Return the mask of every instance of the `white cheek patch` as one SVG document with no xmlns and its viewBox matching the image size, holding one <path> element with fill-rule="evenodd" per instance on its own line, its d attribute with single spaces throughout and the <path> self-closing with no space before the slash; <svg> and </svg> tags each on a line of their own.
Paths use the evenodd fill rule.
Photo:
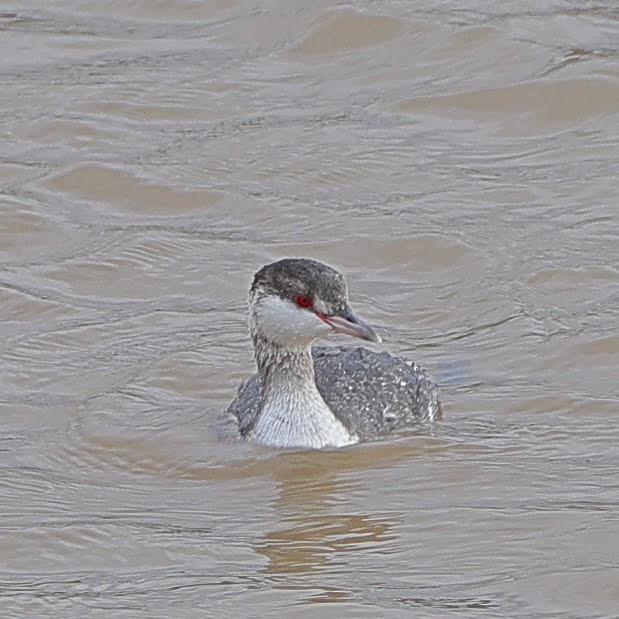
<svg viewBox="0 0 619 619">
<path fill-rule="evenodd" d="M 333 330 L 310 310 L 302 309 L 289 302 L 276 297 L 264 297 L 255 305 L 254 310 L 257 323 L 260 330 L 267 340 L 281 346 L 307 345 L 312 339 L 329 334 Z"/>
</svg>

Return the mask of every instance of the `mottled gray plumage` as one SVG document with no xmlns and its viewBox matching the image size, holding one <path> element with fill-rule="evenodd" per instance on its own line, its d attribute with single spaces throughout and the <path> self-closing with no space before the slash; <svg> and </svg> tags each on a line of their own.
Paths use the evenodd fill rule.
<svg viewBox="0 0 619 619">
<path fill-rule="evenodd" d="M 441 413 L 438 397 L 438 389 L 424 370 L 386 352 L 378 353 L 362 347 L 314 346 L 312 350 L 316 383 L 318 390 L 333 413 L 361 441 L 424 421 L 439 418 Z M 256 373 L 240 387 L 237 396 L 227 409 L 237 417 L 241 434 L 246 435 L 250 430 L 258 414 L 262 395 L 260 374 Z"/>
<path fill-rule="evenodd" d="M 438 418 L 441 413 L 437 387 L 422 369 L 386 352 L 379 353 L 360 347 L 311 347 L 313 339 L 335 332 L 374 342 L 380 342 L 380 338 L 373 329 L 354 314 L 349 304 L 346 283 L 342 275 L 331 267 L 310 259 L 284 259 L 264 267 L 256 273 L 250 291 L 249 325 L 259 372 L 242 385 L 227 411 L 236 417 L 241 436 L 262 444 L 277 447 L 312 447 L 343 446 L 419 422 Z"/>
</svg>

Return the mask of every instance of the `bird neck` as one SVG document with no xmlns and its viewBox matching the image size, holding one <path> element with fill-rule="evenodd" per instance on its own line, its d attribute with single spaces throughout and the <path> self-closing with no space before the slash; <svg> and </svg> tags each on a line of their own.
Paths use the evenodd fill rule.
<svg viewBox="0 0 619 619">
<path fill-rule="evenodd" d="M 258 416 L 249 434 L 252 440 L 272 447 L 302 447 L 307 448 L 338 447 L 356 442 L 357 438 L 349 432 L 328 406 L 319 392 L 315 382 L 314 366 L 311 351 L 311 342 L 291 348 L 283 348 L 253 335 L 256 359 L 262 382 L 262 399 Z"/>
</svg>

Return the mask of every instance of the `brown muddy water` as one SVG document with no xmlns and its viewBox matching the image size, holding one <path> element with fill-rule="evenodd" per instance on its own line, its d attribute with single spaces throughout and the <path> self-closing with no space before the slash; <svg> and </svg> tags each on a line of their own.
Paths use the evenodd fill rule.
<svg viewBox="0 0 619 619">
<path fill-rule="evenodd" d="M 0 403 L 0 604 L 2 617 L 616 617 L 619 612 L 618 352 L 619 268 L 619 12 L 615 0 L 356 2 L 56 1 L 0 4 Z M 445 416 L 442 423 L 333 452 L 277 452 L 218 437 L 217 417 L 254 366 L 245 323 L 246 293 L 253 271 L 270 260 L 299 255 L 325 260 L 347 274 L 353 307 L 380 332 L 386 347 L 426 366 L 442 387 Z"/>
</svg>

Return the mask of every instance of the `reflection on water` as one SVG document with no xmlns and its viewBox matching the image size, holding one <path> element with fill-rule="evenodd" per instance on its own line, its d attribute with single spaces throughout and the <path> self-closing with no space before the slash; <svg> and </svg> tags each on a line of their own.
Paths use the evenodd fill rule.
<svg viewBox="0 0 619 619">
<path fill-rule="evenodd" d="M 0 147 L 0 579 L 3 616 L 220 617 L 283 615 L 332 617 L 469 616 L 551 617 L 614 616 L 618 607 L 617 430 L 617 196 L 619 77 L 616 69 L 618 30 L 615 4 L 571 2 L 524 7 L 503 3 L 460 2 L 300 7 L 178 0 L 106 4 L 61 0 L 50 4 L 29 1 L 0 13 L 2 139 Z M 306 255 L 340 267 L 348 279 L 352 302 L 378 328 L 387 348 L 425 365 L 440 382 L 446 418 L 439 424 L 337 452 L 274 452 L 223 437 L 220 414 L 254 366 L 245 320 L 246 289 L 254 270 L 268 261 L 291 255 Z"/>
<path fill-rule="evenodd" d="M 255 546 L 256 552 L 268 558 L 267 573 L 274 577 L 282 577 L 281 586 L 289 586 L 288 575 L 309 573 L 319 570 L 324 571 L 341 570 L 347 555 L 358 550 L 388 552 L 389 546 L 397 538 L 389 532 L 395 523 L 388 518 L 375 514 L 362 515 L 338 513 L 338 496 L 350 493 L 355 484 L 346 482 L 318 464 L 301 462 L 292 471 L 279 469 L 275 474 L 277 497 L 273 509 L 277 515 L 277 530 L 267 532 L 265 538 Z"/>
</svg>

